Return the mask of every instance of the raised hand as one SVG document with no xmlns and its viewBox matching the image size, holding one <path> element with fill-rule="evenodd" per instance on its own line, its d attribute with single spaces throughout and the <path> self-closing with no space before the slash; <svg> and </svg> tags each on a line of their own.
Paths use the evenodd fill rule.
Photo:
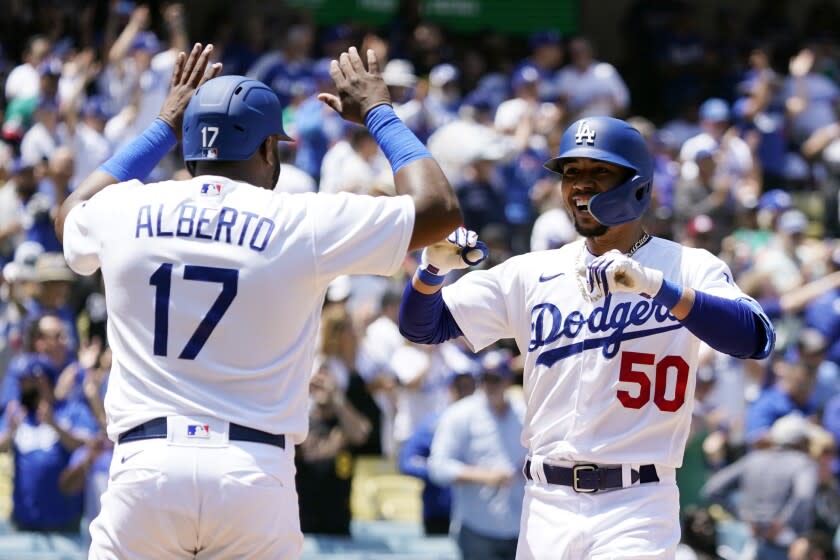
<svg viewBox="0 0 840 560">
<path fill-rule="evenodd" d="M 337 88 L 338 96 L 322 92 L 317 98 L 337 112 L 346 120 L 359 124 L 364 124 L 364 118 L 372 108 L 382 104 L 391 104 L 390 94 L 381 75 L 377 58 L 373 49 L 367 49 L 367 66 L 366 70 L 356 48 L 352 46 L 349 51 L 341 54 L 338 61 L 333 60 L 330 65 L 330 74 Z"/>
<path fill-rule="evenodd" d="M 210 56 L 213 50 L 212 44 L 203 47 L 201 43 L 195 43 L 189 55 L 183 52 L 178 53 L 172 75 L 169 93 L 163 104 L 158 118 L 170 125 L 178 139 L 181 140 L 183 116 L 190 100 L 199 86 L 220 74 L 222 69 L 222 63 L 209 64 Z"/>
<path fill-rule="evenodd" d="M 95 336 L 88 342 L 82 342 L 77 353 L 79 363 L 84 369 L 88 370 L 94 368 L 96 365 L 102 352 L 103 343 L 100 337 Z"/>
</svg>

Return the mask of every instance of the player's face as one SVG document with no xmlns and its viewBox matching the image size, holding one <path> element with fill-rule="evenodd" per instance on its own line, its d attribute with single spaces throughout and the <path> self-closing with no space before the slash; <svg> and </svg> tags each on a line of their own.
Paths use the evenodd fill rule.
<svg viewBox="0 0 840 560">
<path fill-rule="evenodd" d="M 562 197 L 572 218 L 577 232 L 584 237 L 598 237 L 603 235 L 608 231 L 608 227 L 597 221 L 588 210 L 589 200 L 595 195 L 609 190 L 617 186 L 626 180 L 630 171 L 622 167 L 603 161 L 586 158 L 572 158 L 564 163 L 561 184 Z"/>
</svg>

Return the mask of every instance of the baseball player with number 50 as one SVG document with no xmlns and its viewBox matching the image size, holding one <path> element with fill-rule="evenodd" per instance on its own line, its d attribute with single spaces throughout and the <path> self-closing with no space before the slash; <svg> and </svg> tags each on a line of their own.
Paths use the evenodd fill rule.
<svg viewBox="0 0 840 560">
<path fill-rule="evenodd" d="M 681 465 L 692 413 L 699 346 L 702 341 L 722 352 L 744 359 L 762 359 L 772 351 L 775 340 L 774 328 L 758 304 L 738 289 L 726 264 L 708 252 L 650 236 L 643 228 L 642 216 L 651 198 L 652 159 L 640 134 L 626 122 L 608 117 L 590 117 L 572 124 L 563 135 L 558 155 L 544 164 L 561 175 L 560 193 L 582 239 L 553 250 L 518 255 L 491 269 L 472 271 L 441 290 L 447 270 L 469 266 L 461 255 L 472 251 L 477 239 L 467 232 L 423 249 L 423 265 L 405 289 L 400 316 L 401 332 L 412 341 L 431 344 L 462 335 L 476 351 L 502 338 L 513 338 L 525 356 L 524 387 L 527 409 L 521 441 L 530 454 L 522 470 L 527 482 L 517 553 L 517 559 L 673 558 L 680 538 L 679 502 L 674 470 Z"/>
<path fill-rule="evenodd" d="M 209 63 L 213 45 L 196 44 L 189 54 L 179 53 L 167 98 L 155 123 L 90 175 L 61 206 L 55 226 L 70 266 L 83 275 L 102 269 L 108 313 L 108 338 L 113 350 L 113 365 L 105 401 L 109 437 L 117 442 L 100 513 L 91 525 L 91 559 L 227 559 L 280 560 L 298 558 L 303 544 L 295 485 L 294 446 L 305 438 L 308 427 L 308 390 L 322 305 L 329 282 L 343 274 L 394 274 L 408 251 L 442 239 L 462 221 L 457 198 L 435 160 L 395 114 L 373 50 L 367 52 L 367 69 L 354 47 L 329 64 L 339 95 L 321 94 L 320 99 L 346 119 L 366 126 L 392 164 L 397 193 L 407 196 L 375 197 L 347 194 L 296 194 L 273 192 L 281 170 L 278 142 L 290 140 L 282 128 L 282 107 L 275 93 L 263 83 L 234 75 L 216 77 L 222 65 Z M 183 136 L 184 158 L 192 179 L 145 184 L 140 181 Z"/>
</svg>

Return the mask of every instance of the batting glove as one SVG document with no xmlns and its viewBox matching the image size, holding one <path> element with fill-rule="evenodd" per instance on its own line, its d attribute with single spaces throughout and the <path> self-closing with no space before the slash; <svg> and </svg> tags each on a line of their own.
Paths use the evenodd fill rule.
<svg viewBox="0 0 840 560">
<path fill-rule="evenodd" d="M 424 248 L 421 257 L 421 269 L 436 275 L 442 276 L 454 269 L 462 269 L 479 264 L 487 258 L 488 252 L 486 245 L 478 239 L 477 233 L 462 226 L 453 231 L 446 239 Z"/>
<path fill-rule="evenodd" d="M 645 267 L 636 261 L 617 250 L 613 249 L 593 260 L 587 267 L 587 281 L 591 297 L 595 299 L 617 292 L 626 292 L 640 294 L 651 297 L 657 294 L 662 286 L 664 276 L 661 271 Z"/>
</svg>

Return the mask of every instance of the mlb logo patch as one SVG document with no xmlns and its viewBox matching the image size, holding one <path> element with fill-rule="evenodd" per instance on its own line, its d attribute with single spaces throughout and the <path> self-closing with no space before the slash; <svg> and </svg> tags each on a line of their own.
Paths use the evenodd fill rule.
<svg viewBox="0 0 840 560">
<path fill-rule="evenodd" d="M 194 438 L 210 438 L 210 426 L 207 424 L 191 424 L 187 426 L 187 437 Z"/>
<path fill-rule="evenodd" d="M 204 156 L 208 159 L 217 159 L 218 157 L 218 149 L 214 147 L 210 147 L 212 148 L 205 148 L 204 151 Z"/>
<path fill-rule="evenodd" d="M 222 189 L 223 185 L 219 183 L 206 183 L 201 185 L 201 194 L 211 196 L 217 196 L 221 194 Z"/>
</svg>

